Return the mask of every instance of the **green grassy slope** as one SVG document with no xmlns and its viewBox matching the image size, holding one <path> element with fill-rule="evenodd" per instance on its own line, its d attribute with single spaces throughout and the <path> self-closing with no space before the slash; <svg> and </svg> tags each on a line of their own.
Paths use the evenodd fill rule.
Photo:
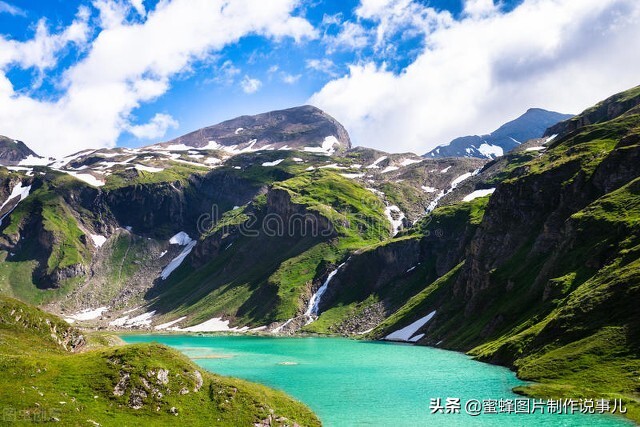
<svg viewBox="0 0 640 427">
<path fill-rule="evenodd" d="M 259 385 L 206 373 L 179 353 L 166 347 L 154 344 L 95 349 L 73 354 L 68 341 L 65 348 L 60 344 L 76 336 L 77 332 L 62 320 L 12 299 L 0 296 L 0 364 L 3 374 L 0 378 L 0 404 L 5 410 L 3 416 L 34 422 L 58 421 L 65 425 L 88 425 L 92 421 L 106 426 L 113 425 L 203 425 L 229 426 L 248 425 L 271 418 L 273 425 L 284 426 L 294 423 L 307 426 L 320 425 L 318 419 L 303 405 L 278 392 Z"/>
<path fill-rule="evenodd" d="M 640 136 L 640 116 L 635 109 L 575 129 L 553 142 L 547 152 L 510 170 L 491 198 L 477 232 L 468 246 L 465 262 L 437 281 L 432 283 L 392 316 L 374 334 L 381 336 L 435 310 L 438 314 L 422 331 L 427 333 L 422 343 L 466 351 L 482 360 L 506 365 L 515 369 L 520 377 L 539 383 L 518 391 L 536 396 L 608 398 L 622 398 L 629 408 L 628 417 L 640 422 L 640 305 Z M 627 102 L 629 96 L 638 97 L 637 88 L 619 97 Z"/>
<path fill-rule="evenodd" d="M 390 232 L 389 224 L 383 212 L 384 207 L 375 195 L 357 183 L 330 171 L 318 170 L 274 183 L 268 196 L 259 196 L 248 206 L 223 216 L 221 222 L 203 240 L 202 245 L 217 245 L 196 270 L 185 264 L 157 289 L 157 299 L 153 309 L 174 315 L 189 315 L 192 324 L 218 316 L 234 319 L 238 324 L 261 324 L 286 320 L 300 313 L 313 283 L 351 252 L 377 243 L 387 238 Z M 301 224 L 289 220 L 293 215 L 309 215 L 318 225 L 317 232 L 327 228 L 328 233 L 315 232 L 315 227 L 288 229 L 291 224 Z M 272 233 L 265 229 L 266 218 L 283 218 L 285 227 L 282 233 Z M 253 215 L 256 222 L 246 226 L 250 232 L 241 233 L 237 227 L 248 219 L 247 213 Z"/>
</svg>

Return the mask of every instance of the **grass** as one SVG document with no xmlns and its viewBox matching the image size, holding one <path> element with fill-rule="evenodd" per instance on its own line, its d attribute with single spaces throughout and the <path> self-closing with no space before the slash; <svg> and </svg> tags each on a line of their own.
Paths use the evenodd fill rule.
<svg viewBox="0 0 640 427">
<path fill-rule="evenodd" d="M 307 426 L 321 425 L 309 409 L 282 393 L 257 384 L 207 373 L 178 352 L 161 345 L 150 344 L 109 348 L 103 346 L 111 340 L 102 335 L 91 340 L 92 348 L 80 353 L 71 353 L 60 345 L 60 339 L 78 333 L 60 319 L 6 297 L 0 297 L 0 367 L 4 375 L 0 379 L 0 404 L 5 410 L 3 416 L 23 417 L 32 422 L 49 422 L 58 420 L 65 425 L 86 425 L 92 421 L 105 425 L 131 425 L 150 424 L 164 426 L 179 424 L 199 426 L 212 425 L 224 426 L 251 425 L 271 417 L 276 425 L 296 423 Z"/>
</svg>

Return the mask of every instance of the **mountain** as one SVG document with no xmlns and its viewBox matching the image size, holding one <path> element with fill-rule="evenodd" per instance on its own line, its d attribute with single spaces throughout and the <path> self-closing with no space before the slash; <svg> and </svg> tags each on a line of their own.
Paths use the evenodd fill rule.
<svg viewBox="0 0 640 427">
<path fill-rule="evenodd" d="M 4 136 L 0 135 L 0 165 L 5 166 L 18 164 L 22 161 L 31 157 L 34 158 L 39 158 L 35 152 L 30 149 L 21 141 L 11 139 Z"/>
<path fill-rule="evenodd" d="M 449 157 L 471 157 L 492 159 L 503 155 L 523 143 L 531 139 L 540 138 L 549 127 L 561 121 L 571 118 L 572 115 L 558 113 L 537 108 L 531 108 L 518 118 L 503 125 L 490 134 L 480 136 L 476 135 L 456 138 L 447 144 L 437 147 L 424 155 L 428 158 Z"/>
<path fill-rule="evenodd" d="M 265 113 L 252 116 L 243 116 L 192 132 L 161 145 L 165 147 L 178 146 L 183 146 L 195 148 L 215 148 L 234 153 L 253 150 L 282 149 L 331 153 L 351 148 L 350 140 L 347 132 L 341 124 L 321 110 L 309 105 Z"/>
<path fill-rule="evenodd" d="M 187 297 L 188 318 L 175 327 L 189 327 L 214 317 L 224 317 L 240 327 L 253 323 L 259 326 L 285 321 L 302 309 L 312 289 L 343 255 L 367 245 L 379 243 L 428 214 L 446 193 L 479 170 L 486 161 L 479 159 L 424 159 L 412 153 L 391 154 L 365 148 L 326 150 L 307 149 L 310 144 L 323 142 L 327 132 L 343 132 L 333 119 L 311 106 L 285 110 L 291 121 L 281 121 L 284 113 L 262 114 L 258 118 L 278 117 L 277 128 L 290 130 L 287 144 L 292 144 L 293 128 L 301 129 L 300 116 L 314 116 L 313 133 L 310 127 L 295 138 L 301 149 L 275 149 L 281 142 L 234 151 L 233 146 L 190 147 L 174 142 L 133 149 L 126 148 L 87 150 L 56 160 L 23 161 L 19 169 L 0 169 L 0 260 L 0 292 L 34 303 L 41 304 L 71 320 L 82 310 L 108 307 L 107 311 L 98 312 L 92 323 L 107 326 L 128 322 L 118 319 L 153 313 L 145 324 L 160 325 L 178 309 L 176 303 Z M 258 224 L 251 229 L 252 238 L 246 239 L 244 223 L 253 217 L 263 221 L 274 216 L 293 221 L 301 216 L 329 233 L 309 236 L 306 229 L 293 230 L 286 235 L 270 235 Z M 288 272 L 291 262 L 307 266 L 304 275 Z M 221 307 L 209 302 L 216 297 L 233 299 Z M 233 275 L 247 279 L 241 286 L 234 284 Z M 137 313 L 122 314 L 137 307 Z M 347 134 L 339 137 L 348 142 Z"/>
<path fill-rule="evenodd" d="M 374 282 L 363 267 L 373 263 L 354 259 L 340 272 L 352 288 L 349 295 L 360 294 L 359 301 L 378 289 L 412 289 L 412 296 L 405 304 L 386 305 L 382 322 L 370 336 L 380 338 L 397 336 L 396 331 L 408 327 L 412 330 L 405 339 L 449 349 L 466 351 L 482 360 L 506 365 L 516 370 L 521 378 L 538 382 L 518 390 L 531 396 L 604 394 L 620 396 L 630 407 L 628 417 L 639 420 L 637 375 L 640 364 L 639 308 L 640 292 L 640 120 L 640 86 L 608 99 L 583 113 L 548 130 L 545 135 L 558 135 L 546 145 L 515 153 L 486 165 L 479 178 L 501 162 L 507 162 L 500 172 L 477 182 L 480 189 L 491 190 L 491 196 L 436 209 L 431 217 L 418 224 L 401 240 L 393 241 L 359 255 L 375 262 L 376 270 L 386 273 Z M 338 288 L 326 292 L 335 299 L 324 298 L 327 309 L 346 303 Z M 347 281 L 363 275 L 360 282 Z M 340 274 L 333 281 L 341 283 Z M 409 272 L 409 265 L 418 266 Z"/>
<path fill-rule="evenodd" d="M 541 138 L 519 144 L 501 158 L 424 158 L 411 153 L 392 154 L 362 147 L 332 146 L 335 150 L 307 149 L 313 141 L 293 138 L 241 149 L 203 138 L 189 146 L 189 139 L 134 149 L 88 150 L 41 165 L 0 168 L 0 293 L 40 306 L 80 327 L 122 330 L 229 331 L 273 334 L 320 333 L 408 342 L 466 352 L 482 360 L 511 367 L 521 378 L 537 382 L 517 391 L 537 397 L 604 396 L 623 399 L 633 420 L 640 420 L 638 401 L 640 265 L 640 86 L 614 96 L 572 118 L 537 133 Z M 327 115 L 314 113 L 317 128 L 338 129 Z M 278 123 L 278 128 L 297 128 L 300 119 L 293 117 Z M 323 131 L 312 138 L 318 148 L 328 135 Z"/>
</svg>

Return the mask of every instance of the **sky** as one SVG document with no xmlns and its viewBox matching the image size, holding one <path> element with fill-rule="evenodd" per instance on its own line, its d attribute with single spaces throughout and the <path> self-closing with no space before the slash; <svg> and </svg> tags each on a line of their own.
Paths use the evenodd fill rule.
<svg viewBox="0 0 640 427">
<path fill-rule="evenodd" d="M 233 117 L 308 104 L 321 108 L 345 125 L 354 144 L 395 152 L 426 152 L 461 135 L 487 133 L 534 107 L 575 114 L 610 95 L 640 84 L 640 3 L 636 0 L 211 0 L 0 0 L 0 134 L 24 141 L 39 154 L 58 157 L 89 148 L 124 146 L 137 147 L 166 140 Z"/>
</svg>

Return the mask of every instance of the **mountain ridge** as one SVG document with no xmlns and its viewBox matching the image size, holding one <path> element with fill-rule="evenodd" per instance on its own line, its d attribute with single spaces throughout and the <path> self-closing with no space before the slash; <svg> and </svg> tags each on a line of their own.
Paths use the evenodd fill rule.
<svg viewBox="0 0 640 427">
<path fill-rule="evenodd" d="M 439 146 L 425 154 L 424 157 L 475 157 L 492 159 L 499 157 L 512 150 L 521 144 L 535 138 L 541 138 L 547 129 L 558 122 L 571 118 L 573 115 L 559 113 L 538 108 L 531 108 L 519 117 L 504 124 L 490 134 L 482 135 L 472 135 L 455 138 L 447 144 Z"/>
</svg>

